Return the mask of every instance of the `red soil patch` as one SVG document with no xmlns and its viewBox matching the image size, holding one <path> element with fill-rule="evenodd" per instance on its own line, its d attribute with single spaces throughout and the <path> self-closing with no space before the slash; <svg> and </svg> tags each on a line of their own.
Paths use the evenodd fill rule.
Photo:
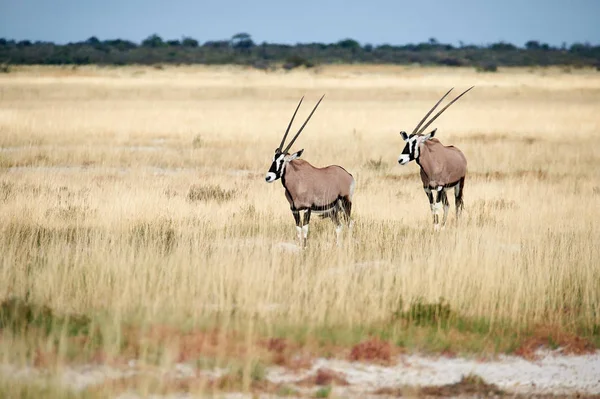
<svg viewBox="0 0 600 399">
<path fill-rule="evenodd" d="M 270 354 L 272 363 L 286 368 L 292 370 L 309 369 L 312 363 L 313 355 L 310 354 L 307 349 L 302 347 L 296 343 L 292 342 L 283 338 L 270 338 L 266 340 L 259 341 L 259 345 L 266 349 L 269 354 Z"/>
<path fill-rule="evenodd" d="M 372 338 L 355 345 L 352 349 L 349 356 L 349 361 L 363 361 L 377 363 L 390 364 L 392 357 L 392 346 L 389 342 L 380 340 L 379 338 Z"/>
<path fill-rule="evenodd" d="M 37 368 L 45 368 L 56 364 L 58 360 L 58 356 L 55 350 L 48 351 L 37 348 L 34 355 L 33 360 L 33 366 Z"/>
<path fill-rule="evenodd" d="M 323 368 L 319 368 L 315 376 L 308 377 L 302 380 L 297 382 L 296 385 L 300 386 L 311 387 L 316 385 L 320 386 L 333 385 L 341 386 L 345 386 L 349 385 L 344 375 L 329 369 Z"/>
<path fill-rule="evenodd" d="M 398 397 L 441 397 L 445 398 L 456 397 L 504 397 L 506 393 L 501 390 L 495 385 L 487 383 L 478 376 L 470 375 L 464 377 L 457 383 L 439 386 L 410 387 L 398 388 L 382 388 L 375 391 L 374 394 Z M 520 397 L 520 395 L 511 394 L 510 397 Z"/>
<path fill-rule="evenodd" d="M 184 362 L 197 359 L 201 356 L 206 357 L 228 357 L 245 358 L 248 351 L 244 344 L 243 339 L 233 332 L 223 332 L 215 329 L 207 331 L 199 330 L 183 332 L 174 327 L 155 325 L 146 330 L 137 328 L 123 328 L 123 334 L 125 345 L 121 352 L 120 356 L 124 358 L 138 358 L 140 354 L 151 349 L 165 348 L 173 353 L 176 362 Z"/>
<path fill-rule="evenodd" d="M 545 326 L 536 328 L 530 337 L 526 338 L 519 347 L 515 350 L 515 354 L 531 360 L 536 358 L 535 352 L 539 349 L 556 347 L 560 348 L 560 354 L 566 354 L 581 355 L 595 352 L 596 348 L 590 341 L 573 333 L 565 332 L 555 328 Z"/>
</svg>

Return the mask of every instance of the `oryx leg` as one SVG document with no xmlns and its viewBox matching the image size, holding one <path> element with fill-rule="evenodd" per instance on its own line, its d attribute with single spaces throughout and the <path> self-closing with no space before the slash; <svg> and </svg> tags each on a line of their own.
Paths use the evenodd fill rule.
<svg viewBox="0 0 600 399">
<path fill-rule="evenodd" d="M 442 227 L 444 227 L 446 223 L 447 219 L 449 206 L 449 202 L 447 196 L 446 189 L 443 189 L 438 192 L 438 196 L 441 196 L 441 200 L 443 207 L 443 214 Z"/>
<path fill-rule="evenodd" d="M 302 229 L 302 233 L 304 242 L 303 241 L 303 246 L 306 246 L 307 239 L 308 237 L 309 225 L 311 214 L 311 209 L 307 209 L 304 214 L 304 217 Z"/>
<path fill-rule="evenodd" d="M 434 221 L 434 227 L 436 230 L 440 228 L 439 221 L 439 214 L 442 208 L 442 200 L 444 193 L 443 186 L 440 186 L 436 188 L 436 196 L 435 201 L 432 205 L 432 209 Z"/>
<path fill-rule="evenodd" d="M 295 220 L 297 233 L 297 237 L 302 247 L 302 243 L 303 245 L 302 223 L 300 215 L 300 213 L 298 210 L 292 209 L 292 212 Z"/>
<path fill-rule="evenodd" d="M 463 200 L 463 196 L 465 177 L 462 177 L 459 182 L 455 187 L 455 192 L 454 190 L 455 198 L 455 202 L 457 220 L 459 218 L 462 212 L 464 204 Z"/>
<path fill-rule="evenodd" d="M 338 204 L 337 203 L 332 211 L 331 218 L 335 226 L 336 236 L 336 245 L 340 245 L 340 238 L 343 230 L 343 226 L 340 220 L 340 214 L 339 216 L 340 209 L 340 205 Z"/>
<path fill-rule="evenodd" d="M 436 210 L 436 205 L 434 202 L 434 197 L 432 191 L 429 187 L 424 187 L 424 190 L 428 198 L 430 204 L 430 208 L 433 216 L 433 221 L 434 225 L 438 225 L 438 218 Z"/>
</svg>

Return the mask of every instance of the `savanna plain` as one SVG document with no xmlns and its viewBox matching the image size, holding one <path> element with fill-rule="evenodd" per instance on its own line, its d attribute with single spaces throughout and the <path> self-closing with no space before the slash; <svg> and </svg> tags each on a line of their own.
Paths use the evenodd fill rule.
<svg viewBox="0 0 600 399">
<path fill-rule="evenodd" d="M 0 391 L 6 396 L 111 396 L 125 392 L 152 393 L 188 392 L 212 394 L 229 391 L 263 392 L 284 395 L 298 392 L 265 380 L 265 370 L 272 365 L 301 369 L 318 357 L 390 364 L 400 352 L 492 357 L 503 353 L 529 357 L 540 346 L 572 353 L 592 352 L 600 345 L 600 114 L 600 72 L 583 69 L 503 69 L 496 73 L 479 73 L 471 69 L 375 66 L 326 66 L 306 70 L 265 72 L 237 67 L 21 67 L 0 75 L 0 362 L 7 367 L 45 370 L 43 385 L 1 377 Z M 294 132 L 323 93 L 325 98 L 292 150 L 305 149 L 303 158 L 316 166 L 342 165 L 356 178 L 352 228 L 336 246 L 333 223 L 313 217 L 306 250 L 296 247 L 294 221 L 280 183 L 267 184 L 263 178 L 299 98 L 306 95 Z M 422 189 L 417 165 L 398 166 L 397 159 L 404 146 L 398 131 L 411 129 L 451 86 L 459 92 L 473 85 L 475 89 L 452 106 L 433 124 L 442 143 L 460 147 L 468 161 L 463 218 L 456 220 L 452 202 L 447 228 L 434 232 L 428 201 Z M 167 372 L 114 377 L 73 394 L 52 381 L 66 367 L 91 364 L 168 370 L 180 365 L 207 372 L 172 379 Z M 329 396 L 323 387 L 315 395 Z"/>
</svg>

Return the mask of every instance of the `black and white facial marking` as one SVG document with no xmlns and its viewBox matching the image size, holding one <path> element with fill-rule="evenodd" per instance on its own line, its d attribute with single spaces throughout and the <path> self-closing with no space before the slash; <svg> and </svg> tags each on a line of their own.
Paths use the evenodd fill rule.
<svg viewBox="0 0 600 399">
<path fill-rule="evenodd" d="M 400 132 L 401 135 L 406 144 L 403 150 L 398 159 L 398 163 L 401 165 L 405 165 L 411 161 L 415 160 L 419 158 L 419 145 L 425 141 L 431 138 L 435 135 L 437 129 L 426 135 L 412 134 L 410 136 L 404 131 Z"/>
<path fill-rule="evenodd" d="M 281 177 L 283 173 L 284 167 L 284 162 L 285 154 L 281 153 L 278 148 L 275 152 L 272 163 L 269 170 L 266 175 L 265 179 L 267 183 L 273 182 Z"/>
<path fill-rule="evenodd" d="M 288 162 L 301 156 L 304 150 L 303 149 L 291 155 L 282 153 L 280 149 L 276 149 L 271 166 L 265 177 L 266 182 L 269 183 L 276 181 L 282 177 L 286 166 Z"/>
</svg>

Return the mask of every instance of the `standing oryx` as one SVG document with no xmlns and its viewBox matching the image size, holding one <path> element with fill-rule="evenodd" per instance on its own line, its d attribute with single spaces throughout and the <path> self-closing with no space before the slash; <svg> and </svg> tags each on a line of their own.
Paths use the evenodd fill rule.
<svg viewBox="0 0 600 399">
<path fill-rule="evenodd" d="M 406 144 L 398 160 L 401 165 L 405 165 L 414 159 L 420 167 L 420 174 L 424 189 L 428 197 L 433 215 L 434 228 L 439 228 L 439 218 L 438 214 L 443 203 L 444 212 L 442 226 L 446 223 L 449 204 L 446 191 L 454 187 L 456 212 L 458 218 L 463 207 L 463 194 L 465 177 L 467 169 L 467 162 L 465 157 L 459 149 L 453 146 L 445 146 L 438 140 L 433 138 L 437 128 L 427 134 L 422 134 L 427 128 L 439 116 L 452 104 L 474 87 L 471 87 L 457 97 L 442 109 L 421 128 L 421 126 L 429 116 L 452 90 L 451 88 L 434 106 L 419 123 L 410 135 L 403 131 L 399 132 Z M 432 191 L 437 191 L 435 203 Z"/>
<path fill-rule="evenodd" d="M 266 180 L 269 184 L 280 178 L 285 189 L 285 193 L 295 220 L 298 237 L 301 246 L 306 246 L 311 211 L 325 217 L 330 217 L 335 224 L 338 244 L 342 228 L 342 220 L 350 226 L 352 200 L 355 184 L 354 177 L 341 167 L 333 165 L 322 168 L 316 168 L 300 158 L 304 149 L 290 155 L 288 151 L 302 131 L 314 113 L 324 96 L 323 95 L 304 123 L 285 149 L 282 149 L 291 125 L 304 97 L 300 101 L 290 121 L 279 147 L 275 149 L 275 152 L 271 166 L 266 176 Z M 305 211 L 303 223 L 301 220 L 300 211 Z"/>
</svg>

